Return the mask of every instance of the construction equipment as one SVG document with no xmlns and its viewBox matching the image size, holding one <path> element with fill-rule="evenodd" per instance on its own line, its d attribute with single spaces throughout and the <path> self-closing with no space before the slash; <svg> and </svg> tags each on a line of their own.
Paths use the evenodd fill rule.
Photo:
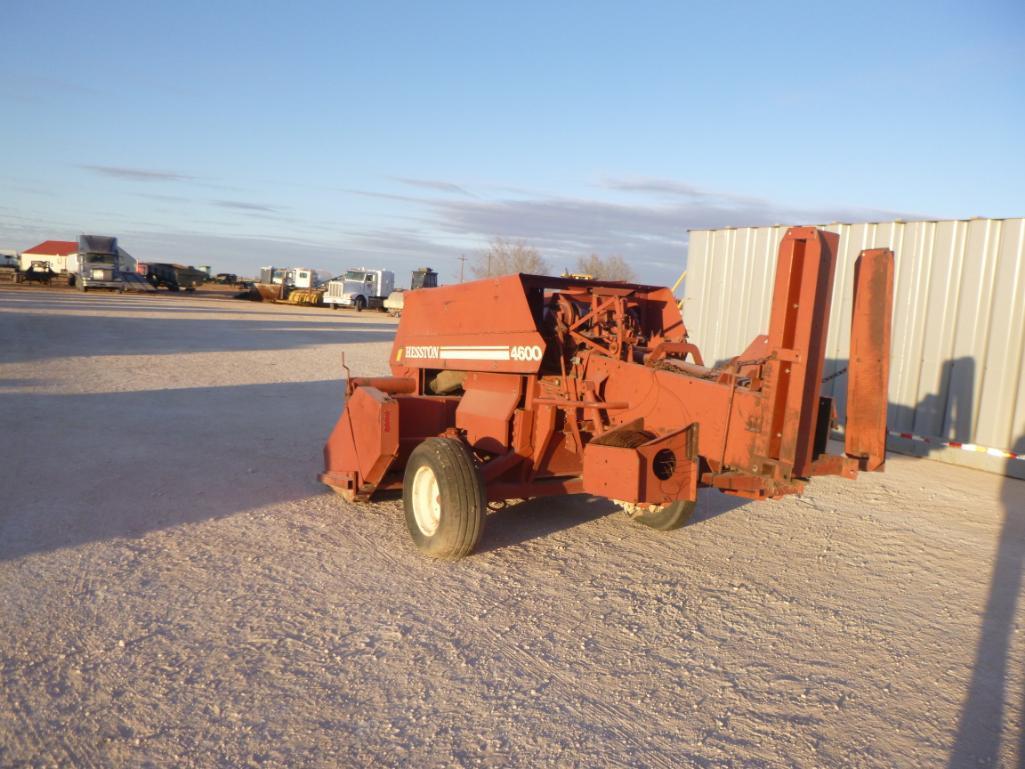
<svg viewBox="0 0 1025 769">
<path fill-rule="evenodd" d="M 269 266 L 260 269 L 260 279 L 237 297 L 253 300 L 315 305 L 320 304 L 324 292 L 322 288 L 318 288 L 323 282 L 315 269 L 303 267 L 281 268 Z"/>
<path fill-rule="evenodd" d="M 857 261 L 849 370 L 848 413 L 843 454 L 826 452 L 834 415 L 831 399 L 820 396 L 838 236 L 803 226 L 788 230 L 779 251 L 769 329 L 738 356 L 715 368 L 707 367 L 688 334 L 674 297 L 668 288 L 517 274 L 408 294 L 391 355 L 392 377 L 347 378 L 345 408 L 325 447 L 325 470 L 318 478 L 349 500 L 372 500 L 381 491 L 402 489 L 407 526 L 416 544 L 432 557 L 455 558 L 468 554 L 478 542 L 489 502 L 583 492 L 617 501 L 635 522 L 666 531 L 683 525 L 694 511 L 699 486 L 760 501 L 802 491 L 810 477 L 882 470 L 884 462 L 893 257 L 889 249 L 864 250 Z"/>
<path fill-rule="evenodd" d="M 292 304 L 315 306 L 321 306 L 325 290 L 324 288 L 295 288 L 288 291 L 286 302 Z"/>
</svg>

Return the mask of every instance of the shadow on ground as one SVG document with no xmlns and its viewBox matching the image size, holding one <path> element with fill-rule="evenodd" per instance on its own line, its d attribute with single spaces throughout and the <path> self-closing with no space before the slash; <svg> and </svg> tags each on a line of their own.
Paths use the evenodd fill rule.
<svg viewBox="0 0 1025 769">
<path fill-rule="evenodd" d="M 1011 662 L 1011 644 L 1014 639 L 1025 571 L 1025 481 L 1006 476 L 1002 490 L 1004 516 L 993 564 L 968 692 L 962 707 L 954 745 L 948 765 L 950 769 L 974 766 L 1002 766 L 1001 755 L 1016 752 L 1018 767 L 1025 768 L 1025 723 L 1020 724 L 1016 736 L 1007 723 L 1006 703 L 1016 700 L 1020 703 L 1019 718 L 1025 720 L 1025 687 L 1021 693 L 1010 690 L 1008 678 Z M 1018 437 L 1011 452 L 1025 455 L 1025 435 Z M 1008 459 L 1008 464 L 1021 460 Z"/>
<path fill-rule="evenodd" d="M 488 515 L 478 553 L 489 552 L 520 545 L 612 515 L 621 516 L 623 525 L 642 527 L 630 521 L 615 503 L 603 498 L 584 495 L 572 495 L 533 499 L 508 505 Z M 749 501 L 740 498 L 728 496 L 712 489 L 701 489 L 696 510 L 684 529 L 700 525 Z M 667 533 L 651 531 L 652 536 L 673 536 L 672 532 Z"/>
<path fill-rule="evenodd" d="M 8 473 L 0 514 L 0 560 L 111 538 L 140 536 L 148 531 L 197 522 L 328 492 L 315 478 L 322 467 L 322 446 L 341 412 L 344 398 L 343 381 L 334 379 L 310 382 L 88 394 L 5 393 L 0 422 Z"/>
<path fill-rule="evenodd" d="M 5 311 L 0 316 L 9 328 L 31 328 L 31 334 L 13 334 L 0 353 L 0 362 L 21 363 L 85 355 L 148 355 L 207 352 L 259 351 L 338 343 L 389 342 L 395 336 L 396 324 L 388 322 L 335 322 L 304 319 L 290 314 L 258 318 L 181 318 L 129 317 L 121 315 L 98 316 L 74 314 L 46 315 Z"/>
</svg>

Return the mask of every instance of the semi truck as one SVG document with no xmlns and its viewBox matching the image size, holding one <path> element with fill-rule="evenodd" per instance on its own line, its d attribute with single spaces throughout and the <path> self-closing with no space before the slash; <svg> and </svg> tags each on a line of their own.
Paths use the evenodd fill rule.
<svg viewBox="0 0 1025 769">
<path fill-rule="evenodd" d="M 94 288 L 107 288 L 122 291 L 155 291 L 143 276 L 134 273 L 135 260 L 118 247 L 116 237 L 83 234 L 79 237 L 76 283 L 79 289 L 84 292 Z"/>
<path fill-rule="evenodd" d="M 384 309 L 384 301 L 394 289 L 394 273 L 389 270 L 361 268 L 350 268 L 345 273 L 328 282 L 323 301 L 334 309 L 340 307 L 353 308 L 359 311 L 366 309 Z"/>
</svg>

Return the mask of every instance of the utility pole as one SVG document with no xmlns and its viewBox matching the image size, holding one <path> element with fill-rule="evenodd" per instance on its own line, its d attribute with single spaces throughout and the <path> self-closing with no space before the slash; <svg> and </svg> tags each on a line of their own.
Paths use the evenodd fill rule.
<svg viewBox="0 0 1025 769">
<path fill-rule="evenodd" d="M 460 267 L 459 282 L 462 283 L 464 278 L 464 265 L 467 258 L 465 254 L 461 254 L 458 258 L 460 262 Z"/>
</svg>

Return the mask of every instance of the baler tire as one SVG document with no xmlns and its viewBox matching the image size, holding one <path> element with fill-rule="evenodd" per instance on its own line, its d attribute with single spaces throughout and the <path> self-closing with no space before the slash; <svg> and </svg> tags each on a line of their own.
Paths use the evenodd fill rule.
<svg viewBox="0 0 1025 769">
<path fill-rule="evenodd" d="M 650 528 L 661 531 L 669 531 L 677 529 L 685 525 L 692 515 L 696 507 L 696 501 L 679 500 L 668 504 L 656 511 L 633 516 L 633 521 Z"/>
<path fill-rule="evenodd" d="M 470 554 L 479 542 L 486 512 L 487 498 L 482 479 L 467 445 L 455 439 L 434 437 L 425 439 L 412 452 L 406 466 L 403 485 L 403 502 L 407 527 L 414 542 L 418 548 L 433 558 L 455 560 Z M 418 473 L 425 469 L 429 470 L 437 486 L 439 509 L 435 528 L 427 534 L 418 522 L 414 502 L 415 483 Z"/>
</svg>

